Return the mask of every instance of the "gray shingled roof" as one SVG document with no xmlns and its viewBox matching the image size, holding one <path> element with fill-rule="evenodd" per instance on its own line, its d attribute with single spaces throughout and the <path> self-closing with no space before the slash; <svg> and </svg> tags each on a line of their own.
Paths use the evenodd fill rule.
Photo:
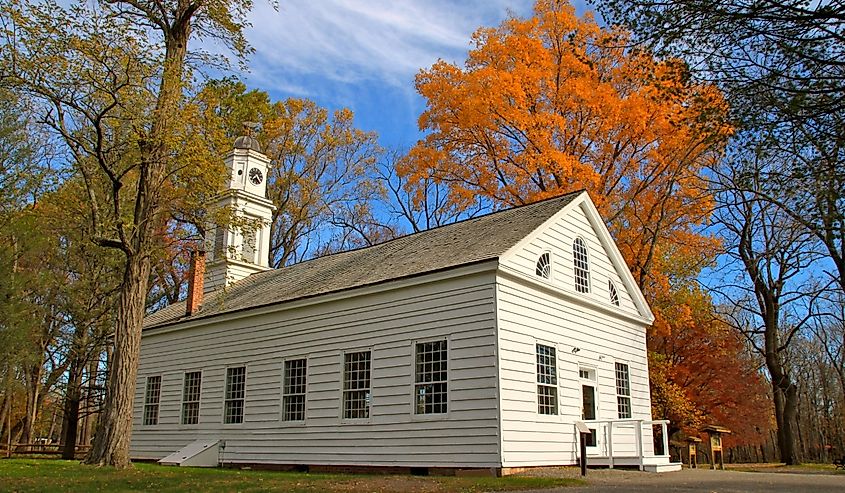
<svg viewBox="0 0 845 493">
<path fill-rule="evenodd" d="M 317 258 L 282 268 L 254 274 L 222 290 L 217 291 L 206 296 L 202 309 L 190 317 L 185 316 L 185 302 L 178 302 L 145 317 L 144 328 L 209 317 L 225 313 L 290 301 L 424 274 L 497 258 L 541 225 L 581 193 L 577 191 L 560 197 L 510 209 L 394 239 L 374 246 Z"/>
</svg>

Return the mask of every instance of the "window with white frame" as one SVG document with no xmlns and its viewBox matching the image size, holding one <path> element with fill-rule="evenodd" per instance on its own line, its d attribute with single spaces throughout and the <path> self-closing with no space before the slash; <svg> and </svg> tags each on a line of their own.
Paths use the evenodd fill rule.
<svg viewBox="0 0 845 493">
<path fill-rule="evenodd" d="M 201 377 L 202 375 L 200 371 L 186 372 L 184 378 L 183 390 L 182 411 L 181 423 L 188 425 L 198 424 L 201 389 Z"/>
<path fill-rule="evenodd" d="M 620 304 L 618 292 L 612 280 L 608 280 L 609 297 L 612 304 L 619 306 Z"/>
<path fill-rule="evenodd" d="M 589 270 L 589 264 L 586 244 L 582 238 L 576 237 L 573 243 L 574 278 L 576 290 L 582 293 L 590 293 Z"/>
<path fill-rule="evenodd" d="M 547 279 L 550 279 L 551 275 L 551 263 L 550 252 L 545 252 L 538 258 L 535 271 L 537 276 Z"/>
<path fill-rule="evenodd" d="M 158 423 L 161 386 L 161 376 L 149 376 L 146 381 L 143 423 L 145 425 L 157 425 Z"/>
<path fill-rule="evenodd" d="M 448 393 L 447 388 L 447 363 L 448 357 L 446 340 L 415 343 L 415 414 L 443 414 L 447 412 Z"/>
<path fill-rule="evenodd" d="M 305 415 L 307 364 L 306 358 L 296 359 L 286 360 L 284 364 L 283 393 L 283 421 L 305 421 Z"/>
<path fill-rule="evenodd" d="M 629 368 L 627 364 L 617 362 L 615 365 L 616 385 L 618 416 L 621 419 L 631 418 L 632 416 L 631 408 L 630 387 Z"/>
<path fill-rule="evenodd" d="M 227 369 L 224 406 L 224 423 L 229 424 L 235 424 L 242 423 L 244 417 L 245 395 L 246 367 L 241 365 L 240 367 L 232 367 Z"/>
<path fill-rule="evenodd" d="M 343 383 L 343 419 L 365 419 L 370 417 L 370 391 L 371 357 L 371 351 L 362 351 L 360 352 L 345 353 L 344 358 Z"/>
<path fill-rule="evenodd" d="M 546 415 L 558 415 L 557 402 L 556 354 L 555 348 L 541 344 L 536 344 L 537 391 L 538 401 L 538 413 Z"/>
</svg>

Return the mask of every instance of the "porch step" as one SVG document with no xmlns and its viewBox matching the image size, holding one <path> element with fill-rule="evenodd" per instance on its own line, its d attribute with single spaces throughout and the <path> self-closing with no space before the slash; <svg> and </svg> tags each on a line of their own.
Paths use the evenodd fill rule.
<svg viewBox="0 0 845 493">
<path fill-rule="evenodd" d="M 643 468 L 644 471 L 657 473 L 668 472 L 680 471 L 682 469 L 682 465 L 679 461 L 674 463 L 662 464 L 644 464 Z"/>
<path fill-rule="evenodd" d="M 642 463 L 642 470 L 650 472 L 669 472 L 681 470 L 682 466 L 681 462 L 671 463 L 668 456 L 647 456 L 642 458 L 634 456 L 617 456 L 612 459 L 613 467 L 623 467 L 627 468 L 634 467 L 639 467 Z M 588 466 L 611 467 L 611 462 L 609 458 L 605 456 L 588 456 Z"/>
</svg>

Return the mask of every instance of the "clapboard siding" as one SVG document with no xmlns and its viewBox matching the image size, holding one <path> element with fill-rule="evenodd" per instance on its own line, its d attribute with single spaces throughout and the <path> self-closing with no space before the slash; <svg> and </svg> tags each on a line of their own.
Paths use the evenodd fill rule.
<svg viewBox="0 0 845 493">
<path fill-rule="evenodd" d="M 582 207 L 587 207 L 583 205 L 575 207 L 556 221 L 550 223 L 527 243 L 503 260 L 503 266 L 528 275 L 536 276 L 535 271 L 538 258 L 545 252 L 551 252 L 552 268 L 552 279 L 542 281 L 567 292 L 576 293 L 574 282 L 573 244 L 576 237 L 580 237 L 586 242 L 588 253 L 591 293 L 580 294 L 602 304 L 611 306 L 608 280 L 613 281 L 619 295 L 620 305 L 619 309 L 632 313 L 637 312 L 634 303 L 619 274 L 611 262 L 607 252 L 595 233 Z"/>
<path fill-rule="evenodd" d="M 197 439 L 226 439 L 225 461 L 258 463 L 414 466 L 499 466 L 495 317 L 495 273 L 490 271 L 449 278 L 431 276 L 430 282 L 338 300 L 178 330 L 147 331 L 142 340 L 132 448 L 133 458 L 160 458 Z M 413 341 L 443 339 L 449 340 L 449 413 L 443 416 L 413 416 Z M 343 351 L 372 350 L 371 391 L 371 417 L 366 420 L 342 420 L 341 411 Z M 281 400 L 283 360 L 307 357 L 306 420 L 299 423 L 282 422 Z M 223 425 L 223 402 L 226 367 L 244 365 L 247 370 L 244 424 Z M 183 374 L 187 371 L 203 371 L 199 425 L 180 425 Z M 158 426 L 142 425 L 145 382 L 148 375 L 162 375 L 162 390 Z"/>
<path fill-rule="evenodd" d="M 581 382 L 578 371 L 580 366 L 596 370 L 598 397 L 598 419 L 614 419 L 618 418 L 615 379 L 615 361 L 629 364 L 633 419 L 651 419 L 644 324 L 636 324 L 626 317 L 616 317 L 577 302 L 531 278 L 505 274 L 498 277 L 497 298 L 502 448 L 503 467 L 515 467 L 533 465 L 570 464 L 576 462 L 576 438 L 573 422 L 581 419 Z M 558 416 L 546 416 L 537 414 L 536 371 L 536 343 L 556 347 L 558 386 Z M 619 454 L 634 450 L 633 431 L 615 430 L 614 453 Z"/>
</svg>

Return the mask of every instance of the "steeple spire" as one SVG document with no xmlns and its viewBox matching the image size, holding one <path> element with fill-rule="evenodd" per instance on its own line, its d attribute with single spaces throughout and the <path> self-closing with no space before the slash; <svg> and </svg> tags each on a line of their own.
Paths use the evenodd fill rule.
<svg viewBox="0 0 845 493">
<path fill-rule="evenodd" d="M 213 207 L 220 209 L 228 208 L 237 219 L 227 226 L 211 225 L 206 241 L 207 250 L 212 252 L 208 266 L 204 289 L 206 293 L 235 282 L 253 273 L 269 269 L 270 224 L 274 207 L 271 201 L 266 198 L 266 185 L 270 162 L 267 156 L 262 152 L 258 140 L 252 135 L 258 128 L 258 123 L 244 122 L 244 134 L 236 139 L 232 149 L 224 159 L 230 177 L 224 191 L 215 199 Z"/>
</svg>

